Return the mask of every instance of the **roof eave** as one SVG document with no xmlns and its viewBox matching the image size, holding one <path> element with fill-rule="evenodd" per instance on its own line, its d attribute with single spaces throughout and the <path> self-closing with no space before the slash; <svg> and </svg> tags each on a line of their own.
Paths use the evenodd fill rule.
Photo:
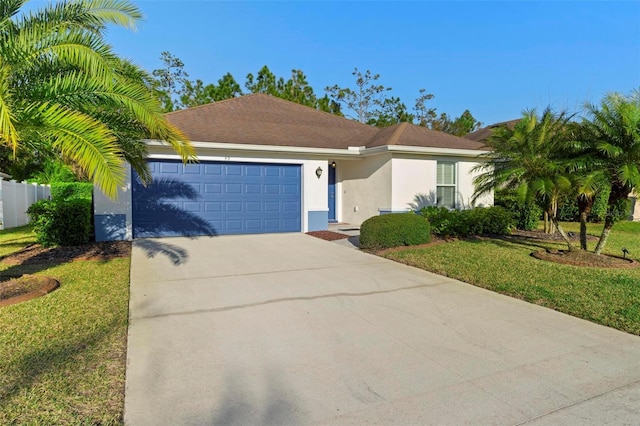
<svg viewBox="0 0 640 426">
<path fill-rule="evenodd" d="M 361 155 L 366 156 L 378 154 L 386 152 L 412 154 L 419 154 L 439 156 L 452 156 L 476 158 L 489 152 L 485 150 L 460 149 L 448 148 L 427 147 L 394 145 L 385 145 L 377 147 L 364 149 Z"/>
<path fill-rule="evenodd" d="M 295 146 L 259 145 L 213 142 L 207 142 L 191 141 L 191 145 L 197 149 L 216 151 L 270 152 L 275 153 L 324 155 L 333 156 L 350 157 L 359 156 L 364 147 L 348 147 L 348 149 L 324 148 L 299 147 Z M 160 140 L 143 140 L 147 145 L 153 147 L 166 147 L 170 144 Z"/>
<path fill-rule="evenodd" d="M 253 152 L 257 153 L 262 152 L 290 154 L 324 155 L 338 157 L 352 157 L 368 156 L 385 153 L 416 154 L 439 156 L 452 156 L 472 158 L 476 158 L 490 151 L 483 150 L 461 149 L 429 147 L 394 145 L 385 145 L 377 147 L 369 148 L 362 146 L 351 146 L 346 149 L 301 147 L 293 146 L 263 145 L 257 145 L 230 143 L 214 142 L 207 142 L 191 141 L 193 148 L 210 151 L 220 151 Z M 168 147 L 169 144 L 160 140 L 145 140 L 146 144 L 151 147 Z"/>
</svg>

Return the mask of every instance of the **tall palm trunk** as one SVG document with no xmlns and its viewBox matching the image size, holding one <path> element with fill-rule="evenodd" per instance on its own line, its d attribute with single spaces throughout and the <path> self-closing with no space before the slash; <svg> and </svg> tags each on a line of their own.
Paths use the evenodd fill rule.
<svg viewBox="0 0 640 426">
<path fill-rule="evenodd" d="M 606 243 L 609 236 L 614 223 L 613 215 L 607 213 L 603 230 L 597 245 L 595 249 L 595 254 L 600 255 Z"/>
<path fill-rule="evenodd" d="M 580 226 L 580 248 L 583 250 L 587 250 L 587 220 L 590 213 L 591 213 L 594 202 L 594 197 L 588 196 L 580 196 L 577 200 L 579 210 Z"/>
<path fill-rule="evenodd" d="M 544 217 L 543 215 L 544 223 L 544 233 L 551 233 L 551 228 L 549 220 L 549 215 L 547 211 L 544 211 Z"/>
<path fill-rule="evenodd" d="M 610 232 L 615 222 L 615 217 L 614 210 L 616 205 L 622 200 L 626 199 L 632 190 L 618 181 L 615 181 L 612 185 L 608 201 L 608 209 L 603 230 L 594 253 L 600 255 L 604 247 L 610 234 Z"/>
<path fill-rule="evenodd" d="M 564 240 L 567 244 L 569 251 L 574 251 L 575 247 L 571 242 L 569 237 L 560 224 L 556 216 L 554 211 L 553 206 L 550 206 L 548 210 L 548 215 L 556 229 L 560 234 Z"/>
</svg>

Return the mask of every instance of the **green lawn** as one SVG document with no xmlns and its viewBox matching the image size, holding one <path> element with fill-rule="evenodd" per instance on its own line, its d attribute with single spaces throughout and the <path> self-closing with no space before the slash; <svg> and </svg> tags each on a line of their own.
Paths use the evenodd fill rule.
<svg viewBox="0 0 640 426">
<path fill-rule="evenodd" d="M 31 244 L 35 244 L 35 234 L 31 230 L 30 226 L 21 227 L 0 231 L 0 258 L 10 253 L 21 249 Z"/>
<path fill-rule="evenodd" d="M 66 263 L 58 265 L 34 265 L 27 267 L 18 267 L 0 264 L 0 274 L 35 273 L 57 278 L 61 283 L 61 287 L 49 295 L 16 305 L 0 308 L 0 424 L 118 424 L 122 423 L 129 287 L 129 258 L 100 262 L 87 261 Z M 17 230 L 0 231 L 0 253 L 4 255 L 32 243 L 33 237 L 29 228 L 25 227 Z"/>
<path fill-rule="evenodd" d="M 386 253 L 384 257 L 457 279 L 494 291 L 522 299 L 601 324 L 635 334 L 640 335 L 640 268 L 630 269 L 616 269 L 584 268 L 557 264 L 532 258 L 529 254 L 547 247 L 563 248 L 562 244 L 536 243 L 521 241 L 510 242 L 497 239 L 474 239 L 453 242 L 420 249 L 412 249 Z M 630 257 L 640 261 L 640 223 L 624 222 L 615 225 L 604 252 L 620 255 L 622 247 L 626 247 L 631 253 Z M 603 226 L 590 225 L 589 234 L 598 235 Z M 565 223 L 566 230 L 578 232 L 579 224 Z M 589 246 L 592 250 L 596 242 L 590 242 Z"/>
</svg>

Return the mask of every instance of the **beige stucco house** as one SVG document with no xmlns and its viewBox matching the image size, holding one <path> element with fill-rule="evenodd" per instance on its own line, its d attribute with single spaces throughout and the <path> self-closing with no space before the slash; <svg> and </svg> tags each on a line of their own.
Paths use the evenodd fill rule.
<svg viewBox="0 0 640 426">
<path fill-rule="evenodd" d="M 264 94 L 254 94 L 166 114 L 167 118 L 189 137 L 197 151 L 198 163 L 183 165 L 164 141 L 147 141 L 150 154 L 149 163 L 155 182 L 149 187 L 142 186 L 133 171 L 115 202 L 98 193 L 94 194 L 96 234 L 98 240 L 127 239 L 150 236 L 195 235 L 277 232 L 304 232 L 327 229 L 329 222 L 341 222 L 358 225 L 371 216 L 393 212 L 407 211 L 428 204 L 464 209 L 471 207 L 473 169 L 479 162 L 478 156 L 483 153 L 484 144 L 406 123 L 383 128 L 377 128 Z M 489 194 L 475 204 L 482 206 L 493 205 L 493 195 Z"/>
</svg>

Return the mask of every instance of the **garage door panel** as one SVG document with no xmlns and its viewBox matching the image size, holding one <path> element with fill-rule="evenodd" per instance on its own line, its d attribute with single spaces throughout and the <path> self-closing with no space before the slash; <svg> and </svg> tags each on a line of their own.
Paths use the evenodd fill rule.
<svg viewBox="0 0 640 426">
<path fill-rule="evenodd" d="M 183 209 L 188 212 L 200 212 L 202 209 L 202 205 L 201 203 L 191 202 L 186 202 L 184 203 L 183 204 Z"/>
<path fill-rule="evenodd" d="M 275 166 L 265 166 L 264 171 L 264 175 L 268 177 L 276 177 L 280 176 L 280 168 L 279 168 Z"/>
<path fill-rule="evenodd" d="M 222 166 L 218 164 L 205 164 L 205 174 L 221 176 L 222 174 Z"/>
<path fill-rule="evenodd" d="M 261 186 L 258 184 L 248 184 L 246 185 L 245 186 L 245 193 L 248 194 L 261 194 Z"/>
<path fill-rule="evenodd" d="M 184 174 L 201 174 L 201 165 L 197 164 L 186 164 L 184 167 Z"/>
<path fill-rule="evenodd" d="M 163 174 L 177 174 L 179 169 L 179 164 L 171 163 L 161 163 L 160 166 L 160 173 Z"/>
<path fill-rule="evenodd" d="M 259 168 L 253 167 L 245 167 L 244 170 L 246 176 L 250 176 L 257 177 L 261 176 L 262 172 L 263 171 Z"/>
<path fill-rule="evenodd" d="M 280 192 L 280 186 L 276 185 L 272 185 L 266 184 L 262 187 L 264 188 L 264 193 L 270 195 L 279 194 Z"/>
<path fill-rule="evenodd" d="M 272 220 L 266 219 L 268 220 L 264 220 L 264 224 L 265 228 L 272 229 L 270 228 L 275 228 L 279 226 L 280 226 L 280 221 L 276 219 L 270 219 Z"/>
<path fill-rule="evenodd" d="M 242 166 L 238 165 L 227 165 L 224 167 L 226 175 L 230 177 L 233 176 L 241 176 L 242 174 Z"/>
<path fill-rule="evenodd" d="M 133 211 L 134 237 L 185 235 L 207 235 L 276 232 L 301 232 L 301 167 L 296 165 L 245 163 L 222 163 L 206 162 L 184 165 L 178 161 L 156 160 L 148 164 L 154 178 L 153 184 L 146 188 L 141 185 L 135 171 L 133 178 Z"/>
<path fill-rule="evenodd" d="M 300 177 L 299 169 L 283 169 L 282 171 L 283 177 L 298 178 Z"/>
<path fill-rule="evenodd" d="M 282 185 L 282 193 L 284 194 L 291 195 L 295 195 L 299 193 L 299 187 L 296 185 L 288 184 L 284 184 L 286 185 Z"/>
<path fill-rule="evenodd" d="M 243 211 L 242 208 L 242 203 L 240 202 L 226 202 L 224 206 L 224 210 L 229 213 L 238 213 Z"/>
<path fill-rule="evenodd" d="M 245 204 L 245 211 L 249 213 L 259 213 L 262 211 L 260 202 L 248 202 L 246 203 Z"/>
<path fill-rule="evenodd" d="M 227 194 L 240 194 L 242 191 L 242 185 L 239 183 L 236 183 L 232 184 L 226 184 L 224 189 Z"/>
<path fill-rule="evenodd" d="M 222 191 L 222 185 L 220 184 L 205 184 L 204 189 L 205 187 L 205 193 L 207 193 L 220 194 Z"/>
<path fill-rule="evenodd" d="M 260 232 L 263 227 L 262 220 L 258 219 L 254 219 L 256 220 L 246 220 L 245 223 L 245 227 L 248 231 L 252 231 L 256 233 Z"/>
</svg>

